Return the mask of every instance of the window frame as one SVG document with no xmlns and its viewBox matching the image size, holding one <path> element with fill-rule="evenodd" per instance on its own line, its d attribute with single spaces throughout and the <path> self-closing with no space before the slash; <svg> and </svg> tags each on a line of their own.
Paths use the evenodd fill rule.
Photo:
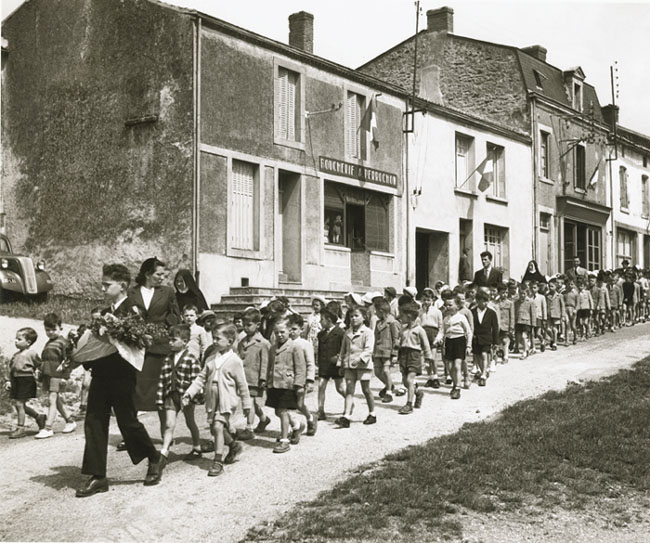
<svg viewBox="0 0 650 543">
<path fill-rule="evenodd" d="M 455 132 L 455 190 L 471 193 L 476 193 L 476 186 L 474 177 L 474 173 L 470 174 L 475 168 L 475 159 L 474 154 L 475 144 L 475 137 L 459 132 Z M 464 157 L 466 164 L 466 171 L 463 180 L 459 182 L 458 174 L 459 172 L 459 141 L 463 140 L 468 143 L 466 153 Z"/>
<path fill-rule="evenodd" d="M 306 108 L 305 93 L 306 71 L 304 66 L 282 59 L 274 59 L 273 76 L 274 98 L 273 120 L 274 122 L 274 144 L 297 149 L 305 150 L 306 132 L 305 128 L 306 122 Z M 279 88 L 280 74 L 280 70 L 286 70 L 294 73 L 298 75 L 298 80 L 296 96 L 296 103 L 297 107 L 295 123 L 296 139 L 292 140 L 286 138 L 281 134 L 280 119 L 279 113 L 281 105 Z"/>
<path fill-rule="evenodd" d="M 369 101 L 372 97 L 371 93 L 356 86 L 350 85 L 345 85 L 343 89 L 344 119 L 344 149 L 346 158 L 353 162 L 364 162 L 369 160 L 369 154 L 370 134 L 368 130 L 364 130 L 362 126 L 364 117 L 368 107 Z M 363 104 L 359 108 L 359 125 L 354 131 L 358 156 L 350 153 L 350 139 L 352 132 L 348 113 L 350 94 L 363 98 Z"/>
<path fill-rule="evenodd" d="M 586 192 L 587 188 L 586 169 L 586 150 L 585 146 L 581 144 L 578 144 L 574 146 L 573 161 L 574 187 L 576 191 Z M 578 159 L 581 152 L 582 164 L 580 164 Z M 581 181 L 581 184 L 578 182 Z"/>
<path fill-rule="evenodd" d="M 263 215 L 264 188 L 263 175 L 265 168 L 265 164 L 254 157 L 237 153 L 227 157 L 227 217 L 226 250 L 228 256 L 258 259 L 262 259 L 263 245 L 262 227 L 264 222 Z M 236 219 L 233 206 L 234 174 L 234 162 L 242 162 L 254 166 L 253 226 L 252 230 L 253 236 L 253 248 L 236 247 L 234 237 L 235 223 Z"/>
<path fill-rule="evenodd" d="M 509 228 L 497 225 L 484 223 L 483 228 L 483 240 L 484 250 L 490 251 L 493 256 L 492 264 L 496 268 L 500 268 L 506 270 L 509 268 Z M 498 239 L 498 244 L 490 240 Z"/>
<path fill-rule="evenodd" d="M 642 201 L 642 212 L 641 214 L 642 218 L 646 219 L 650 218 L 650 179 L 648 175 L 642 174 L 641 179 Z"/>
<path fill-rule="evenodd" d="M 621 165 L 619 168 L 619 196 L 620 210 L 627 213 L 629 210 L 630 201 L 629 196 L 629 175 L 625 166 Z"/>
<path fill-rule="evenodd" d="M 638 237 L 635 231 L 616 227 L 616 252 L 617 266 L 621 266 L 622 260 L 626 259 L 633 263 L 636 262 L 637 246 Z M 620 250 L 621 246 L 621 242 L 623 242 L 623 246 L 629 247 L 629 252 L 623 252 Z"/>
<path fill-rule="evenodd" d="M 539 130 L 540 135 L 539 156 L 539 177 L 545 180 L 550 180 L 550 147 L 551 133 L 544 129 Z M 542 152 L 543 148 L 545 152 Z"/>
<path fill-rule="evenodd" d="M 488 197 L 505 200 L 507 197 L 507 184 L 505 160 L 505 154 L 506 150 L 504 146 L 487 141 L 486 144 L 486 156 L 490 156 L 492 152 L 493 174 L 493 180 L 492 185 L 489 190 Z M 502 192 L 499 190 L 502 184 Z"/>
<path fill-rule="evenodd" d="M 574 79 L 572 83 L 572 108 L 580 112 L 584 112 L 583 111 L 584 87 L 582 82 L 578 81 L 579 80 Z M 576 95 L 576 87 L 579 91 L 580 94 Z"/>
</svg>

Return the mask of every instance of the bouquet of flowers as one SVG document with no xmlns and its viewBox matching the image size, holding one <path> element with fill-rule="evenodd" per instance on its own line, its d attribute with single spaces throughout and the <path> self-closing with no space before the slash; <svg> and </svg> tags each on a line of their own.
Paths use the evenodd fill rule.
<svg viewBox="0 0 650 543">
<path fill-rule="evenodd" d="M 80 364 L 103 358 L 116 352 L 140 372 L 143 366 L 145 349 L 149 346 L 154 337 L 159 337 L 166 334 L 164 326 L 147 323 L 137 314 L 119 318 L 109 313 L 94 321 L 89 327 L 71 334 L 69 338 L 74 347 L 70 357 L 75 363 Z"/>
</svg>

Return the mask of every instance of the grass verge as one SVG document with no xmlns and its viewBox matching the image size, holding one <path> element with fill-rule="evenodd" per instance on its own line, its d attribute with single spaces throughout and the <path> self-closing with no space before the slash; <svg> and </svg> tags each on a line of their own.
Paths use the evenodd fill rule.
<svg viewBox="0 0 650 543">
<path fill-rule="evenodd" d="M 462 509 L 483 513 L 511 512 L 527 506 L 529 512 L 543 514 L 555 507 L 582 509 L 602 498 L 615 498 L 625 491 L 650 491 L 650 424 L 650 357 L 606 379 L 581 385 L 572 385 L 562 392 L 550 392 L 539 398 L 520 402 L 507 409 L 495 420 L 464 425 L 458 432 L 432 440 L 422 445 L 409 447 L 372 464 L 361 467 L 349 477 L 311 502 L 300 504 L 276 521 L 250 530 L 245 540 L 270 541 L 387 540 L 428 541 L 462 536 L 462 524 L 457 513 Z"/>
<path fill-rule="evenodd" d="M 96 307 L 105 305 L 102 300 L 83 298 L 70 297 L 58 295 L 52 295 L 44 302 L 28 301 L 16 300 L 0 304 L 0 315 L 21 318 L 31 318 L 40 320 L 48 313 L 53 312 L 60 315 L 64 323 L 73 324 L 80 324 L 85 322 L 89 322 L 91 310 Z"/>
</svg>

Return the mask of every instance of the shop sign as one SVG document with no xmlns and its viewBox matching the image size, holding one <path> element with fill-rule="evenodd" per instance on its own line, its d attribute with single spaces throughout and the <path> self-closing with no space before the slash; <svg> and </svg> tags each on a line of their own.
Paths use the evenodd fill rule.
<svg viewBox="0 0 650 543">
<path fill-rule="evenodd" d="M 397 188 L 397 176 L 394 174 L 377 170 L 360 165 L 346 162 L 323 156 L 319 156 L 319 170 L 323 172 L 339 175 L 363 181 L 387 186 Z"/>
</svg>

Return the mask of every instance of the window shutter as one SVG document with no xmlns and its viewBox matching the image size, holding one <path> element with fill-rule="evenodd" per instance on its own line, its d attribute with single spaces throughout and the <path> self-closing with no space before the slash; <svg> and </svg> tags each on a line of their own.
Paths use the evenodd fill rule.
<svg viewBox="0 0 650 543">
<path fill-rule="evenodd" d="M 255 249 L 254 245 L 255 235 L 254 229 L 255 223 L 255 165 L 233 159 L 232 168 L 232 201 L 231 205 L 232 219 L 232 246 L 235 248 L 251 250 Z"/>
<path fill-rule="evenodd" d="M 288 79 L 288 70 L 279 67 L 278 72 L 278 136 L 283 139 L 288 139 Z"/>
<path fill-rule="evenodd" d="M 366 245 L 368 249 L 382 251 L 388 251 L 388 215 L 386 203 L 382 197 L 374 195 L 369 198 L 366 207 Z"/>
<path fill-rule="evenodd" d="M 346 145 L 346 152 L 348 156 L 355 158 L 359 158 L 359 130 L 360 122 L 359 103 L 357 94 L 352 92 L 348 92 L 346 115 L 347 132 Z"/>
<path fill-rule="evenodd" d="M 293 141 L 299 141 L 296 137 L 296 120 L 297 108 L 296 106 L 297 92 L 298 74 L 292 72 L 288 72 L 286 82 L 286 120 L 287 132 L 286 139 Z"/>
</svg>

